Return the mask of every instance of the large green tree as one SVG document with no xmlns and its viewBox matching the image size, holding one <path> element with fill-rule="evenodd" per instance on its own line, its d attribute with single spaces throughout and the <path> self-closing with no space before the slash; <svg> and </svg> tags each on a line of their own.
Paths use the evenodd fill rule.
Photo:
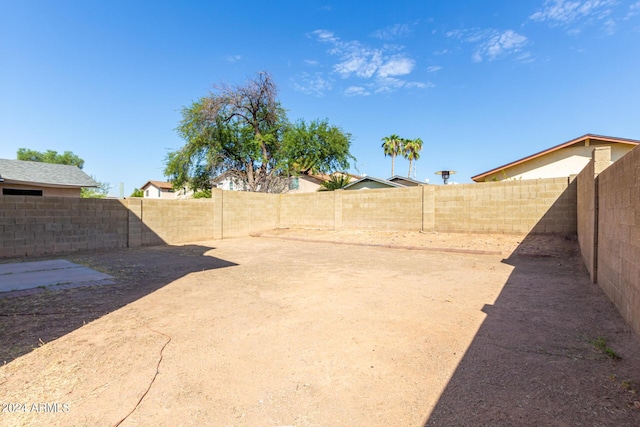
<svg viewBox="0 0 640 427">
<path fill-rule="evenodd" d="M 395 164 L 395 157 L 402 153 L 404 149 L 404 140 L 395 134 L 390 135 L 390 136 L 382 138 L 383 143 L 382 146 L 385 156 L 391 156 L 392 160 L 391 169 L 391 177 L 395 176 L 395 172 L 394 168 Z"/>
<path fill-rule="evenodd" d="M 81 169 L 83 168 L 85 161 L 71 151 L 66 151 L 62 154 L 58 154 L 58 152 L 53 150 L 48 150 L 44 152 L 23 148 L 17 150 L 17 160 L 31 161 L 48 163 L 69 165 L 76 166 Z M 93 175 L 91 176 L 98 184 L 98 188 L 81 188 L 81 198 L 105 198 L 111 187 L 110 183 L 98 181 Z"/>
<path fill-rule="evenodd" d="M 33 161 L 40 162 L 57 164 L 72 165 L 76 166 L 82 170 L 85 161 L 70 151 L 66 151 L 59 155 L 57 151 L 52 150 L 48 150 L 44 152 L 23 148 L 17 150 L 17 160 Z"/>
<path fill-rule="evenodd" d="M 278 193 L 288 189 L 288 177 L 293 174 L 329 171 L 333 168 L 347 169 L 352 158 L 349 152 L 350 135 L 324 121 L 289 123 L 284 110 L 277 99 L 277 88 L 269 74 L 261 72 L 241 86 L 221 84 L 215 86 L 213 91 L 182 110 L 182 119 L 177 129 L 178 134 L 185 140 L 185 145 L 178 150 L 169 153 L 166 160 L 165 175 L 169 177 L 175 188 L 188 187 L 196 191 L 211 188 L 211 179 L 224 172 L 248 191 Z"/>
</svg>

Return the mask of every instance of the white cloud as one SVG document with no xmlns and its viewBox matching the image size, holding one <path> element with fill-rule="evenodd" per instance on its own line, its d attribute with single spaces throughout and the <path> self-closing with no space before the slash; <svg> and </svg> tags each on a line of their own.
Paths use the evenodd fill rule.
<svg viewBox="0 0 640 427">
<path fill-rule="evenodd" d="M 582 26 L 596 21 L 600 21 L 606 33 L 611 34 L 615 31 L 616 23 L 612 17 L 613 13 L 613 9 L 617 2 L 616 0 L 545 0 L 542 9 L 537 11 L 530 16 L 529 19 L 536 22 L 544 22 L 553 27 L 564 27 L 569 34 L 575 35 L 580 33 Z"/>
<path fill-rule="evenodd" d="M 396 24 L 396 25 L 379 30 L 378 30 L 371 34 L 372 37 L 384 40 L 391 40 L 402 37 L 406 36 L 412 32 L 411 27 L 407 24 Z"/>
<path fill-rule="evenodd" d="M 615 4 L 615 0 L 545 0 L 542 10 L 536 12 L 530 16 L 531 20 L 542 22 L 548 21 L 563 24 L 568 24 L 587 17 L 592 16 L 602 17 L 611 14 L 611 7 Z"/>
<path fill-rule="evenodd" d="M 318 72 L 313 74 L 303 73 L 299 80 L 301 82 L 293 82 L 294 89 L 303 93 L 310 95 L 323 96 L 325 92 L 332 89 L 332 82 L 324 78 L 322 74 Z"/>
<path fill-rule="evenodd" d="M 440 66 L 431 66 L 427 68 L 427 70 L 428 72 L 433 73 L 438 71 L 442 69 L 442 67 Z"/>
<path fill-rule="evenodd" d="M 376 93 L 396 90 L 403 87 L 420 88 L 420 84 L 407 85 L 407 81 L 398 78 L 398 76 L 405 76 L 411 74 L 417 63 L 405 53 L 403 46 L 387 44 L 377 47 L 372 47 L 357 41 L 344 41 L 328 30 L 316 30 L 309 34 L 320 42 L 329 45 L 327 52 L 339 59 L 331 69 L 343 79 L 360 79 L 371 82 L 365 85 L 359 84 L 353 85 L 343 92 L 347 96 L 368 95 L 372 91 Z M 368 85 L 372 85 L 371 89 L 365 89 Z M 430 87 L 424 83 L 424 87 Z"/>
<path fill-rule="evenodd" d="M 363 87 L 359 86 L 351 86 L 348 88 L 343 92 L 345 96 L 369 96 L 370 92 Z"/>
<path fill-rule="evenodd" d="M 343 45 L 339 50 L 332 50 L 344 59 L 335 65 L 334 70 L 340 74 L 344 78 L 348 77 L 352 74 L 364 78 L 371 78 L 383 63 L 381 51 L 376 49 L 369 49 L 362 46 L 357 42 L 354 42 Z"/>
<path fill-rule="evenodd" d="M 462 41 L 475 44 L 475 48 L 471 58 L 475 62 L 480 62 L 486 59 L 490 61 L 503 56 L 520 52 L 529 42 L 527 37 L 512 30 L 503 30 L 489 29 L 485 30 L 474 29 L 470 30 L 462 30 L 450 31 L 447 35 L 451 38 L 462 40 Z"/>
<path fill-rule="evenodd" d="M 624 20 L 628 20 L 635 16 L 640 15 L 640 0 L 629 6 L 628 11 L 625 17 L 624 16 Z"/>
<path fill-rule="evenodd" d="M 319 65 L 319 62 L 315 60 L 304 60 L 305 64 L 312 66 L 316 66 Z"/>
<path fill-rule="evenodd" d="M 425 83 L 421 82 L 407 82 L 405 86 L 405 87 L 409 88 L 413 88 L 424 89 L 431 88 L 436 86 L 434 83 L 430 82 Z"/>
<path fill-rule="evenodd" d="M 535 61 L 535 59 L 530 52 L 525 52 L 515 57 L 516 61 L 523 63 L 531 63 Z"/>
<path fill-rule="evenodd" d="M 393 92 L 401 88 L 410 89 L 425 89 L 430 88 L 436 86 L 432 83 L 425 83 L 421 82 L 407 81 L 393 77 L 379 77 L 376 82 L 377 88 L 374 93 L 388 93 Z"/>
<path fill-rule="evenodd" d="M 399 57 L 391 59 L 381 66 L 378 70 L 378 76 L 383 77 L 405 75 L 410 74 L 413 69 L 415 65 L 415 61 L 411 59 L 402 57 Z"/>
<path fill-rule="evenodd" d="M 325 30 L 316 30 L 311 33 L 311 34 L 315 35 L 319 40 L 325 42 L 329 42 L 337 40 L 332 32 Z"/>
<path fill-rule="evenodd" d="M 518 52 L 523 46 L 527 44 L 527 38 L 511 30 L 508 30 L 501 33 L 491 35 L 487 41 L 482 44 L 481 49 L 490 60 L 491 60 L 506 52 Z"/>
<path fill-rule="evenodd" d="M 243 56 L 235 54 L 237 55 L 228 55 L 226 58 L 227 61 L 230 62 L 236 62 L 241 60 Z"/>
</svg>

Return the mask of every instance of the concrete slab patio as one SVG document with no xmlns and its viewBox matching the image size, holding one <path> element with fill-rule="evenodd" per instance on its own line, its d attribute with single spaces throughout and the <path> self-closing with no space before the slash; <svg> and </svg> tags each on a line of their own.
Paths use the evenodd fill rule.
<svg viewBox="0 0 640 427">
<path fill-rule="evenodd" d="M 547 252 L 539 240 L 524 254 L 487 254 L 441 252 L 255 238 L 204 242 L 190 252 L 180 248 L 154 248 L 87 255 L 83 260 L 112 273 L 118 283 L 109 288 L 114 296 L 125 292 L 127 280 L 139 287 L 152 282 L 158 286 L 118 309 L 0 367 L 1 425 L 47 426 L 115 425 L 318 426 L 529 425 L 639 425 L 635 386 L 640 378 L 640 344 L 596 285 L 592 285 L 575 252 Z M 102 288 L 83 288 L 56 293 L 83 301 L 94 293 L 104 300 L 110 297 Z M 610 359 L 591 343 L 600 336 L 622 359 Z M 165 276 L 182 268 L 189 273 Z M 575 242 L 560 242 L 567 248 L 575 248 Z M 184 267 L 199 262 L 197 269 Z"/>
<path fill-rule="evenodd" d="M 42 287 L 51 287 L 51 289 L 58 289 L 63 286 L 67 288 L 81 286 L 85 284 L 113 284 L 111 276 L 71 262 L 66 260 L 45 260 L 47 261 L 24 262 L 0 264 L 0 298 L 21 295 L 25 292 L 16 292 Z"/>
</svg>

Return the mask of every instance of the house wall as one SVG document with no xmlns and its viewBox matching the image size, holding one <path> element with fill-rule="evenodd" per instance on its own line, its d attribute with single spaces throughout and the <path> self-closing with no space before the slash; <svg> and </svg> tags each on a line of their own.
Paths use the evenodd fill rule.
<svg viewBox="0 0 640 427">
<path fill-rule="evenodd" d="M 159 199 L 161 194 L 160 189 L 152 184 L 150 184 L 150 185 L 143 189 L 144 195 L 143 197 L 147 199 Z"/>
<path fill-rule="evenodd" d="M 305 193 L 310 193 L 317 192 L 321 186 L 320 181 L 312 177 L 302 175 L 297 177 L 299 185 L 297 189 L 288 190 L 288 194 Z"/>
<path fill-rule="evenodd" d="M 49 187 L 35 186 L 19 184 L 13 184 L 9 182 L 2 182 L 0 185 L 0 196 L 2 193 L 2 189 L 5 188 L 16 189 L 39 190 L 43 190 L 43 196 L 48 197 L 71 197 L 80 198 L 81 192 L 80 188 L 71 188 Z"/>
<path fill-rule="evenodd" d="M 230 177 L 225 177 L 224 179 L 220 180 L 215 183 L 215 187 L 222 190 L 233 191 L 246 191 L 244 183 Z"/>
<path fill-rule="evenodd" d="M 150 183 L 144 190 L 143 188 L 144 196 L 142 197 L 149 199 L 165 199 L 172 200 L 178 198 L 176 193 L 167 189 L 163 189 L 156 186 Z M 148 195 L 146 194 L 148 189 Z"/>
<path fill-rule="evenodd" d="M 561 149 L 504 170 L 486 177 L 485 182 L 496 180 L 501 181 L 509 179 L 518 180 L 527 180 L 543 178 L 566 177 L 579 174 L 589 162 L 591 158 L 591 154 L 594 148 L 607 146 L 611 148 L 611 153 L 612 161 L 616 161 L 632 150 L 634 146 L 627 144 L 598 143 L 597 141 L 592 141 L 589 146 L 573 146 Z"/>
<path fill-rule="evenodd" d="M 173 200 L 178 198 L 178 195 L 173 191 L 165 189 L 161 189 L 161 194 L 160 198 L 166 200 Z"/>
</svg>

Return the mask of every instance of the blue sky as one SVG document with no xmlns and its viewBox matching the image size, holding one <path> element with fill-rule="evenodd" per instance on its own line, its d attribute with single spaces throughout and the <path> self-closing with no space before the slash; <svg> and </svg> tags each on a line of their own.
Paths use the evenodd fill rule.
<svg viewBox="0 0 640 427">
<path fill-rule="evenodd" d="M 442 183 L 433 172 L 446 168 L 459 172 L 451 180 L 465 184 L 474 175 L 587 133 L 640 139 L 640 0 L 354 1 L 327 1 L 305 0 L 272 2 L 162 1 L 0 1 L 0 158 L 15 158 L 18 148 L 70 150 L 86 160 L 85 171 L 112 185 L 115 196 L 122 181 L 127 195 L 150 179 L 163 180 L 164 159 L 167 152 L 183 145 L 175 130 L 180 118 L 180 109 L 208 92 L 217 83 L 241 84 L 261 70 L 270 72 L 279 88 L 279 97 L 291 120 L 327 119 L 353 135 L 352 153 L 358 160 L 352 171 L 385 178 L 390 176 L 391 161 L 382 152 L 380 139 L 391 134 L 424 140 L 424 147 L 416 167 L 416 179 Z M 396 160 L 396 174 L 407 175 L 408 161 Z"/>
</svg>

